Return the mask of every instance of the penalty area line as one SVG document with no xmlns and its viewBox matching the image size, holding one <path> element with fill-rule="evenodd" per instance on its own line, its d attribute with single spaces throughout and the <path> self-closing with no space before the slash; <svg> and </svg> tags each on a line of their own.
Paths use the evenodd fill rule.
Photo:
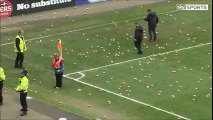
<svg viewBox="0 0 213 120">
<path fill-rule="evenodd" d="M 122 64 L 134 61 L 146 59 L 152 57 L 160 56 L 168 54 L 182 51 L 191 49 L 200 47 L 210 45 L 213 43 L 211 42 L 207 43 L 204 43 L 203 45 L 203 43 L 193 46 L 183 48 L 170 51 L 156 54 L 147 56 L 134 59 L 128 60 L 125 61 L 112 64 L 110 64 L 103 66 L 98 67 L 84 70 L 71 73 L 66 74 L 65 76 L 69 76 L 71 74 L 80 73 L 92 71 L 100 69 L 109 67 Z"/>
<path fill-rule="evenodd" d="M 191 119 L 178 114 L 174 113 L 170 111 L 165 110 L 158 107 L 156 107 L 146 103 L 140 101 L 126 96 L 113 92 L 109 90 L 107 90 L 103 88 L 87 83 L 82 81 L 80 81 L 77 79 L 72 79 L 74 78 L 67 76 L 69 75 L 64 75 L 65 78 L 71 79 L 79 83 L 89 86 L 93 88 L 99 89 L 106 92 L 117 96 L 133 102 L 149 107 L 162 112 L 169 114 L 173 116 L 175 116 L 179 118 L 181 118 L 187 120 L 191 120 Z"/>
</svg>

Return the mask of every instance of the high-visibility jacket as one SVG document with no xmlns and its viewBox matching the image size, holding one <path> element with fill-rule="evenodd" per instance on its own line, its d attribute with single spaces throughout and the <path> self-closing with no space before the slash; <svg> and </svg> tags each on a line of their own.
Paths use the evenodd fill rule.
<svg viewBox="0 0 213 120">
<path fill-rule="evenodd" d="M 16 86 L 16 91 L 19 92 L 27 92 L 28 90 L 28 84 L 29 86 L 28 80 L 26 76 L 19 78 L 19 83 L 17 87 Z"/>
<path fill-rule="evenodd" d="M 53 62 L 52 66 L 54 67 L 52 68 L 56 68 L 54 69 L 60 68 L 60 63 L 65 60 L 60 56 L 58 60 L 54 59 Z"/>
<path fill-rule="evenodd" d="M 18 35 L 17 34 L 16 39 L 19 39 L 20 41 L 19 45 L 20 51 L 21 52 L 25 52 L 27 49 L 26 44 L 24 39 L 23 39 Z M 14 50 L 15 52 L 19 52 L 19 51 L 16 46 L 16 41 L 14 44 Z"/>
<path fill-rule="evenodd" d="M 64 65 L 63 62 L 64 60 L 60 55 L 58 60 L 54 59 L 52 64 L 52 68 L 53 67 L 56 74 L 58 74 L 63 73 L 64 69 Z"/>
<path fill-rule="evenodd" d="M 4 81 L 5 80 L 5 76 L 4 71 L 2 67 L 0 67 L 0 81 Z"/>
</svg>

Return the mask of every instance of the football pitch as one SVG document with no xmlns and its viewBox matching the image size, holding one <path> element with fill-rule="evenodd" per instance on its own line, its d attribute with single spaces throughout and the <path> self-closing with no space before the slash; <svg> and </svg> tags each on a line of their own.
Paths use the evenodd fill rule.
<svg viewBox="0 0 213 120">
<path fill-rule="evenodd" d="M 104 119 L 159 120 L 173 120 L 177 119 L 192 120 L 208 120 L 212 119 L 212 24 L 212 4 L 210 0 L 175 0 L 173 1 L 141 6 L 98 14 L 94 14 L 74 17 L 68 17 L 61 19 L 54 19 L 37 22 L 24 26 L 25 36 L 27 43 L 28 50 L 25 55 L 24 65 L 29 71 L 30 86 L 28 95 L 45 102 L 66 110 L 71 111 L 91 119 L 99 118 Z M 12 89 L 17 85 L 19 74 L 21 70 L 14 68 L 14 59 L 16 55 L 13 51 L 13 42 L 16 35 L 17 31 L 10 31 L 1 33 L 1 65 L 4 67 L 7 78 L 6 87 Z M 58 39 L 62 39 L 63 49 L 63 56 L 65 60 L 65 70 L 62 89 L 58 90 L 53 88 L 55 84 L 55 77 L 51 67 L 53 54 L 57 51 L 57 43 Z M 156 42 L 148 42 L 147 23 L 142 19 L 147 15 L 146 11 L 149 7 L 158 14 L 160 21 L 157 27 L 158 37 Z M 145 53 L 141 55 L 136 54 L 133 44 L 135 22 L 139 23 L 144 27 L 145 35 L 142 47 Z M 176 4 L 188 4 L 186 3 L 201 4 L 209 4 L 209 11 L 182 11 L 176 10 Z"/>
</svg>

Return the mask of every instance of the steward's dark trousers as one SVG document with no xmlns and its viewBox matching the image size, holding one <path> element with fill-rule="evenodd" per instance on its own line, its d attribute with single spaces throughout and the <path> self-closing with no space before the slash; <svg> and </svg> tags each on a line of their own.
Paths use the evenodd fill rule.
<svg viewBox="0 0 213 120">
<path fill-rule="evenodd" d="M 26 99 L 27 95 L 27 92 L 20 92 L 20 101 L 22 108 L 23 111 L 28 111 L 27 107 L 28 107 Z"/>
<path fill-rule="evenodd" d="M 24 55 L 24 53 L 18 52 L 17 53 L 17 54 L 15 62 L 15 67 L 21 67 L 19 68 L 23 67 Z"/>
<path fill-rule="evenodd" d="M 156 33 L 156 27 L 150 27 L 148 28 L 150 40 L 154 40 L 155 41 L 157 36 Z"/>
<path fill-rule="evenodd" d="M 134 41 L 135 47 L 137 48 L 138 52 L 138 53 L 142 53 L 142 47 L 141 46 L 142 40 L 136 40 L 138 41 Z"/>
<path fill-rule="evenodd" d="M 3 101 L 3 97 L 2 95 L 3 89 L 3 81 L 0 81 L 0 103 L 4 102 Z"/>
<path fill-rule="evenodd" d="M 55 73 L 56 79 L 56 87 L 60 87 L 61 89 L 62 85 L 63 72 L 61 73 Z"/>
</svg>

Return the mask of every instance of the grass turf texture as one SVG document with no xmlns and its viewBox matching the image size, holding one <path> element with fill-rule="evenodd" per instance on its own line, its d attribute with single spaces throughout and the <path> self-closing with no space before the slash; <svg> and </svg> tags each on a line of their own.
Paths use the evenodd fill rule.
<svg viewBox="0 0 213 120">
<path fill-rule="evenodd" d="M 106 119 L 178 119 L 177 117 L 154 109 L 119 97 L 76 82 L 66 78 L 65 77 L 63 82 L 64 86 L 61 90 L 54 90 L 55 80 L 51 65 L 51 56 L 56 50 L 57 38 L 62 39 L 63 47 L 63 55 L 65 59 L 65 74 L 93 68 L 124 61 L 147 56 L 154 54 L 167 52 L 200 44 L 201 43 L 210 43 L 212 38 L 211 33 L 212 32 L 211 13 L 212 6 L 209 5 L 209 11 L 177 11 L 169 13 L 165 13 L 176 9 L 174 5 L 182 3 L 210 3 L 210 0 L 194 1 L 188 1 L 186 2 L 182 0 L 149 5 L 121 10 L 106 13 L 67 19 L 57 21 L 53 20 L 49 22 L 45 21 L 35 26 L 25 26 L 25 39 L 29 39 L 37 37 L 61 32 L 77 30 L 83 28 L 119 21 L 125 21 L 117 23 L 117 27 L 113 24 L 86 30 L 35 40 L 27 43 L 29 49 L 26 54 L 25 65 L 29 71 L 30 89 L 29 95 L 48 103 L 55 105 L 88 117 L 93 119 L 97 117 L 102 118 L 106 115 Z M 212 77 L 212 54 L 211 45 L 207 45 L 200 47 L 191 49 L 165 55 L 139 60 L 91 71 L 85 72 L 86 77 L 80 80 L 123 95 L 181 115 L 191 119 L 212 119 Z M 147 24 L 143 21 L 142 17 L 146 15 L 146 8 L 151 8 L 159 14 L 160 22 L 157 29 L 159 41 L 150 43 L 145 39 L 143 42 L 144 55 L 137 55 L 133 45 L 134 22 L 138 21 L 144 28 L 147 32 Z M 7 77 L 6 87 L 13 89 L 17 85 L 20 70 L 13 68 L 14 59 L 13 45 L 1 46 L 1 63 L 5 70 Z M 1 33 L 1 44 L 11 42 L 14 38 L 17 31 L 13 32 Z M 75 78 L 79 77 L 77 74 L 70 76 Z M 128 20 L 133 18 L 141 18 L 136 20 Z M 111 105 L 107 103 L 110 99 Z M 81 89 L 80 93 L 77 89 Z M 61 100 L 62 104 L 58 104 Z"/>
</svg>

